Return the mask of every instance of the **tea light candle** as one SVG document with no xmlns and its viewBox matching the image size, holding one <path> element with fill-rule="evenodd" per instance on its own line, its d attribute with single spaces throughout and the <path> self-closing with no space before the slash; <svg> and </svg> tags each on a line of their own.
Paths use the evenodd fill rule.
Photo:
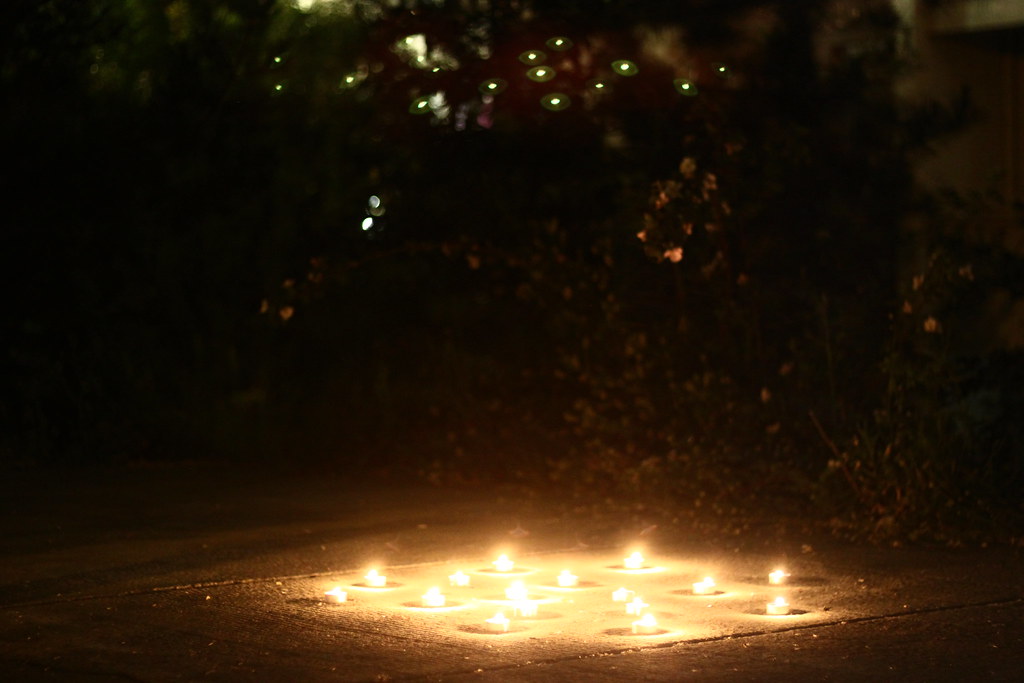
<svg viewBox="0 0 1024 683">
<path fill-rule="evenodd" d="M 704 595 L 713 594 L 716 590 L 716 584 L 712 577 L 705 577 L 702 581 L 696 582 L 692 584 L 692 592 L 696 595 Z"/>
<path fill-rule="evenodd" d="M 769 615 L 788 615 L 790 612 L 790 606 L 784 597 L 776 597 L 774 601 L 767 604 L 766 607 L 766 613 Z"/>
<path fill-rule="evenodd" d="M 371 569 L 364 578 L 368 586 L 375 587 L 384 587 L 387 583 L 387 579 L 386 575 L 380 575 L 376 569 Z"/>
<path fill-rule="evenodd" d="M 640 552 L 634 552 L 628 557 L 623 559 L 623 566 L 628 569 L 640 569 L 644 567 L 645 560 Z"/>
<path fill-rule="evenodd" d="M 641 597 L 637 596 L 630 602 L 626 604 L 626 613 L 635 616 L 641 616 L 645 609 L 650 605 L 642 601 Z"/>
<path fill-rule="evenodd" d="M 567 569 L 559 574 L 557 578 L 558 586 L 563 587 L 574 587 L 578 585 L 578 577 L 574 575 Z"/>
<path fill-rule="evenodd" d="M 470 576 L 460 570 L 448 576 L 451 586 L 464 587 L 470 585 Z"/>
<path fill-rule="evenodd" d="M 634 591 L 629 590 L 621 586 L 618 590 L 613 591 L 612 596 L 613 601 L 618 602 L 625 602 L 630 599 L 630 597 L 634 595 Z"/>
<path fill-rule="evenodd" d="M 512 570 L 515 563 L 508 558 L 506 554 L 502 554 L 492 563 L 498 572 L 508 572 Z"/>
<path fill-rule="evenodd" d="M 446 599 L 438 587 L 431 587 L 422 597 L 422 603 L 424 607 L 442 607 L 445 605 Z"/>
<path fill-rule="evenodd" d="M 514 604 L 514 612 L 517 616 L 524 617 L 536 617 L 538 612 L 538 605 L 535 601 L 527 600 L 520 600 Z"/>
<path fill-rule="evenodd" d="M 328 598 L 333 602 L 342 603 L 347 601 L 347 592 L 343 590 L 339 587 L 334 588 L 325 592 L 325 595 L 330 597 Z"/>
<path fill-rule="evenodd" d="M 773 585 L 779 585 L 783 584 L 790 575 L 781 569 L 777 569 L 768 574 L 769 579 L 769 583 Z"/>
<path fill-rule="evenodd" d="M 632 633 L 638 635 L 649 635 L 656 634 L 658 630 L 657 622 L 653 614 L 648 613 L 632 623 Z"/>
<path fill-rule="evenodd" d="M 495 616 L 485 620 L 485 623 L 489 631 L 498 633 L 507 632 L 509 627 L 510 620 L 501 612 L 497 612 Z"/>
<path fill-rule="evenodd" d="M 513 582 L 505 591 L 506 599 L 513 601 L 522 601 L 527 599 L 528 595 L 527 589 L 523 581 L 518 580 Z"/>
</svg>

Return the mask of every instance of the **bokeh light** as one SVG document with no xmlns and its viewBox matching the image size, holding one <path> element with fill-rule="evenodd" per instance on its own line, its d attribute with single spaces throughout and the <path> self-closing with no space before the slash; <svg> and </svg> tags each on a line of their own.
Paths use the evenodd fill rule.
<svg viewBox="0 0 1024 683">
<path fill-rule="evenodd" d="M 551 93 L 541 98 L 541 105 L 546 109 L 553 111 L 560 111 L 569 107 L 571 103 L 569 96 L 563 93 Z"/>
<path fill-rule="evenodd" d="M 569 38 L 562 36 L 556 36 L 548 39 L 545 44 L 548 48 L 557 51 L 565 51 L 570 49 L 573 47 L 573 43 Z"/>
<path fill-rule="evenodd" d="M 484 81 L 478 86 L 478 89 L 481 93 L 493 95 L 499 94 L 507 88 L 507 82 L 500 78 L 492 78 Z"/>
<path fill-rule="evenodd" d="M 615 73 L 622 76 L 632 76 L 639 73 L 639 69 L 635 63 L 629 60 L 616 60 L 611 65 Z"/>
<path fill-rule="evenodd" d="M 553 68 L 546 66 L 539 66 L 528 70 L 526 75 L 531 80 L 538 82 L 546 82 L 551 80 L 555 77 L 556 73 Z"/>
<path fill-rule="evenodd" d="M 694 96 L 698 94 L 698 89 L 696 85 L 692 80 L 683 78 L 678 78 L 673 81 L 674 89 L 681 94 L 688 96 Z"/>
<path fill-rule="evenodd" d="M 522 63 L 530 65 L 535 65 L 544 63 L 546 61 L 547 57 L 544 52 L 537 50 L 529 50 L 519 54 L 519 59 Z"/>
</svg>

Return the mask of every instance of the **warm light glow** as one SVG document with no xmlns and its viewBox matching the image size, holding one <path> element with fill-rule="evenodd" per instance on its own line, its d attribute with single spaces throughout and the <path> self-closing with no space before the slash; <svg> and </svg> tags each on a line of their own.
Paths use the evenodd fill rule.
<svg viewBox="0 0 1024 683">
<path fill-rule="evenodd" d="M 693 594 L 698 595 L 705 595 L 714 593 L 716 590 L 716 585 L 714 580 L 710 577 L 705 577 L 702 581 L 696 582 L 692 585 Z"/>
<path fill-rule="evenodd" d="M 766 609 L 767 614 L 772 615 L 788 615 L 790 612 L 790 606 L 784 597 L 779 596 L 772 602 L 767 604 Z"/>
<path fill-rule="evenodd" d="M 626 589 L 625 587 L 621 587 L 613 592 L 612 597 L 613 601 L 618 602 L 626 602 L 634 593 L 634 591 Z"/>
<path fill-rule="evenodd" d="M 450 585 L 455 586 L 464 587 L 470 585 L 470 576 L 459 570 L 449 576 Z"/>
<path fill-rule="evenodd" d="M 776 569 L 769 574 L 769 583 L 773 585 L 780 585 L 786 582 L 786 578 L 791 575 L 787 573 L 782 569 Z"/>
<path fill-rule="evenodd" d="M 626 604 L 626 613 L 637 616 L 641 616 L 646 608 L 650 606 L 650 605 L 644 602 L 641 597 L 637 596 L 630 602 Z"/>
<path fill-rule="evenodd" d="M 504 554 L 502 554 L 492 563 L 498 572 L 508 572 L 512 570 L 515 563 Z"/>
<path fill-rule="evenodd" d="M 527 600 L 520 600 L 515 603 L 514 608 L 516 615 L 522 617 L 536 617 L 538 612 L 538 605 L 535 601 Z"/>
<path fill-rule="evenodd" d="M 387 581 L 387 577 L 378 573 L 376 569 L 371 569 L 364 578 L 368 586 L 375 587 L 381 587 L 386 586 Z"/>
<path fill-rule="evenodd" d="M 334 602 L 342 603 L 347 601 L 347 592 L 343 590 L 339 586 L 325 592 L 326 597 L 327 596 Z"/>
<path fill-rule="evenodd" d="M 640 569 L 644 567 L 644 563 L 645 561 L 641 553 L 637 551 L 632 553 L 629 557 L 623 559 L 623 564 L 628 569 Z"/>
<path fill-rule="evenodd" d="M 558 586 L 563 587 L 573 587 L 578 585 L 578 577 L 574 575 L 567 569 L 565 569 L 557 576 Z"/>
<path fill-rule="evenodd" d="M 486 623 L 489 630 L 493 632 L 507 632 L 510 621 L 502 612 L 497 612 L 495 616 L 485 620 Z"/>
<path fill-rule="evenodd" d="M 446 599 L 438 587 L 431 587 L 422 597 L 422 603 L 424 607 L 442 607 L 445 605 Z"/>
<path fill-rule="evenodd" d="M 644 615 L 638 620 L 632 623 L 632 630 L 633 634 L 652 634 L 658 632 L 657 622 L 653 614 L 648 613 Z"/>
<path fill-rule="evenodd" d="M 528 596 L 527 588 L 522 580 L 513 581 L 513 582 L 505 591 L 506 599 L 508 600 L 517 601 L 526 600 Z"/>
</svg>

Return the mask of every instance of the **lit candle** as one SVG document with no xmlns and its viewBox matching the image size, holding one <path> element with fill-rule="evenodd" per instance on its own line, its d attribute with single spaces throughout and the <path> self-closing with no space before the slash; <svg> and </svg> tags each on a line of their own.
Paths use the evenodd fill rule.
<svg viewBox="0 0 1024 683">
<path fill-rule="evenodd" d="M 578 585 L 578 577 L 574 575 L 567 569 L 559 574 L 557 578 L 558 586 L 563 587 L 573 587 Z"/>
<path fill-rule="evenodd" d="M 635 592 L 622 587 L 618 589 L 612 592 L 612 597 L 613 601 L 618 602 L 626 602 Z"/>
<path fill-rule="evenodd" d="M 635 616 L 641 616 L 645 609 L 650 605 L 642 601 L 641 597 L 637 596 L 630 602 L 626 604 L 626 613 Z"/>
<path fill-rule="evenodd" d="M 460 570 L 449 576 L 450 585 L 453 586 L 464 587 L 470 585 L 470 576 Z"/>
<path fill-rule="evenodd" d="M 528 591 L 523 581 L 519 580 L 513 582 L 505 591 L 506 599 L 513 601 L 519 601 L 526 600 L 528 596 Z"/>
<path fill-rule="evenodd" d="M 488 631 L 500 633 L 508 631 L 510 620 L 501 612 L 497 612 L 495 616 L 485 620 Z"/>
<path fill-rule="evenodd" d="M 788 615 L 790 612 L 790 606 L 784 597 L 781 596 L 766 605 L 766 613 L 769 615 Z"/>
<path fill-rule="evenodd" d="M 653 614 L 648 613 L 644 615 L 638 620 L 632 622 L 632 633 L 639 635 L 649 635 L 656 634 L 658 630 L 657 622 Z"/>
<path fill-rule="evenodd" d="M 330 597 L 331 601 L 334 602 L 342 603 L 347 601 L 347 592 L 343 590 L 339 587 L 334 588 L 325 592 L 325 595 Z"/>
<path fill-rule="evenodd" d="M 716 593 L 716 584 L 712 577 L 705 577 L 702 581 L 696 582 L 692 584 L 692 592 L 696 595 L 706 595 Z"/>
<path fill-rule="evenodd" d="M 371 569 L 365 577 L 364 576 L 367 585 L 373 587 L 384 587 L 387 583 L 387 577 L 378 573 L 376 569 Z"/>
<path fill-rule="evenodd" d="M 780 585 L 786 582 L 786 578 L 791 575 L 787 573 L 782 569 L 777 569 L 769 573 L 769 583 L 773 585 Z"/>
<path fill-rule="evenodd" d="M 639 569 L 643 568 L 645 560 L 640 552 L 633 552 L 630 556 L 624 559 L 623 563 L 626 569 Z"/>
<path fill-rule="evenodd" d="M 508 572 L 512 570 L 515 563 L 504 554 L 502 554 L 492 563 L 498 572 Z"/>
<path fill-rule="evenodd" d="M 431 587 L 422 597 L 422 603 L 424 607 L 444 607 L 446 599 L 438 587 Z"/>
<path fill-rule="evenodd" d="M 514 606 L 515 614 L 521 617 L 536 617 L 538 612 L 538 605 L 535 601 L 529 600 L 521 600 L 516 602 Z"/>
</svg>

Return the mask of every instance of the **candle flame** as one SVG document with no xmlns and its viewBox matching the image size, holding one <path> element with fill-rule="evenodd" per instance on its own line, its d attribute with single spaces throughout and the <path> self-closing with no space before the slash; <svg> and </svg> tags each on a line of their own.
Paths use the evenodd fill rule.
<svg viewBox="0 0 1024 683">
<path fill-rule="evenodd" d="M 519 580 L 513 582 L 505 591 L 507 599 L 519 601 L 526 600 L 528 596 L 528 591 L 523 581 Z"/>
<path fill-rule="evenodd" d="M 640 596 L 636 596 L 631 602 L 626 604 L 626 610 L 627 614 L 632 614 L 637 616 L 641 615 L 646 607 L 649 607 L 649 604 L 645 603 Z"/>
<path fill-rule="evenodd" d="M 448 577 L 452 586 L 468 586 L 470 582 L 470 577 L 460 570 Z"/>
<path fill-rule="evenodd" d="M 612 595 L 613 601 L 623 602 L 627 601 L 629 597 L 634 592 L 629 590 L 624 587 L 620 587 L 620 588 L 613 592 Z"/>
<path fill-rule="evenodd" d="M 338 602 L 343 602 L 347 601 L 347 591 L 342 590 L 340 586 L 337 586 L 332 589 L 325 592 L 325 595 L 330 596 Z"/>
<path fill-rule="evenodd" d="M 632 553 L 628 558 L 624 558 L 624 567 L 631 569 L 639 569 L 643 567 L 644 563 L 644 559 L 641 553 L 637 551 Z"/>
<path fill-rule="evenodd" d="M 498 572 L 506 572 L 511 571 L 514 566 L 514 561 L 510 560 L 506 554 L 502 554 L 492 563 Z"/>
<path fill-rule="evenodd" d="M 657 622 L 655 616 L 651 613 L 647 613 L 642 616 L 636 623 L 642 626 L 656 626 Z"/>
<path fill-rule="evenodd" d="M 502 630 L 507 631 L 510 620 L 505 616 L 503 612 L 499 611 L 492 617 L 484 621 L 494 627 L 500 627 Z"/>
</svg>

